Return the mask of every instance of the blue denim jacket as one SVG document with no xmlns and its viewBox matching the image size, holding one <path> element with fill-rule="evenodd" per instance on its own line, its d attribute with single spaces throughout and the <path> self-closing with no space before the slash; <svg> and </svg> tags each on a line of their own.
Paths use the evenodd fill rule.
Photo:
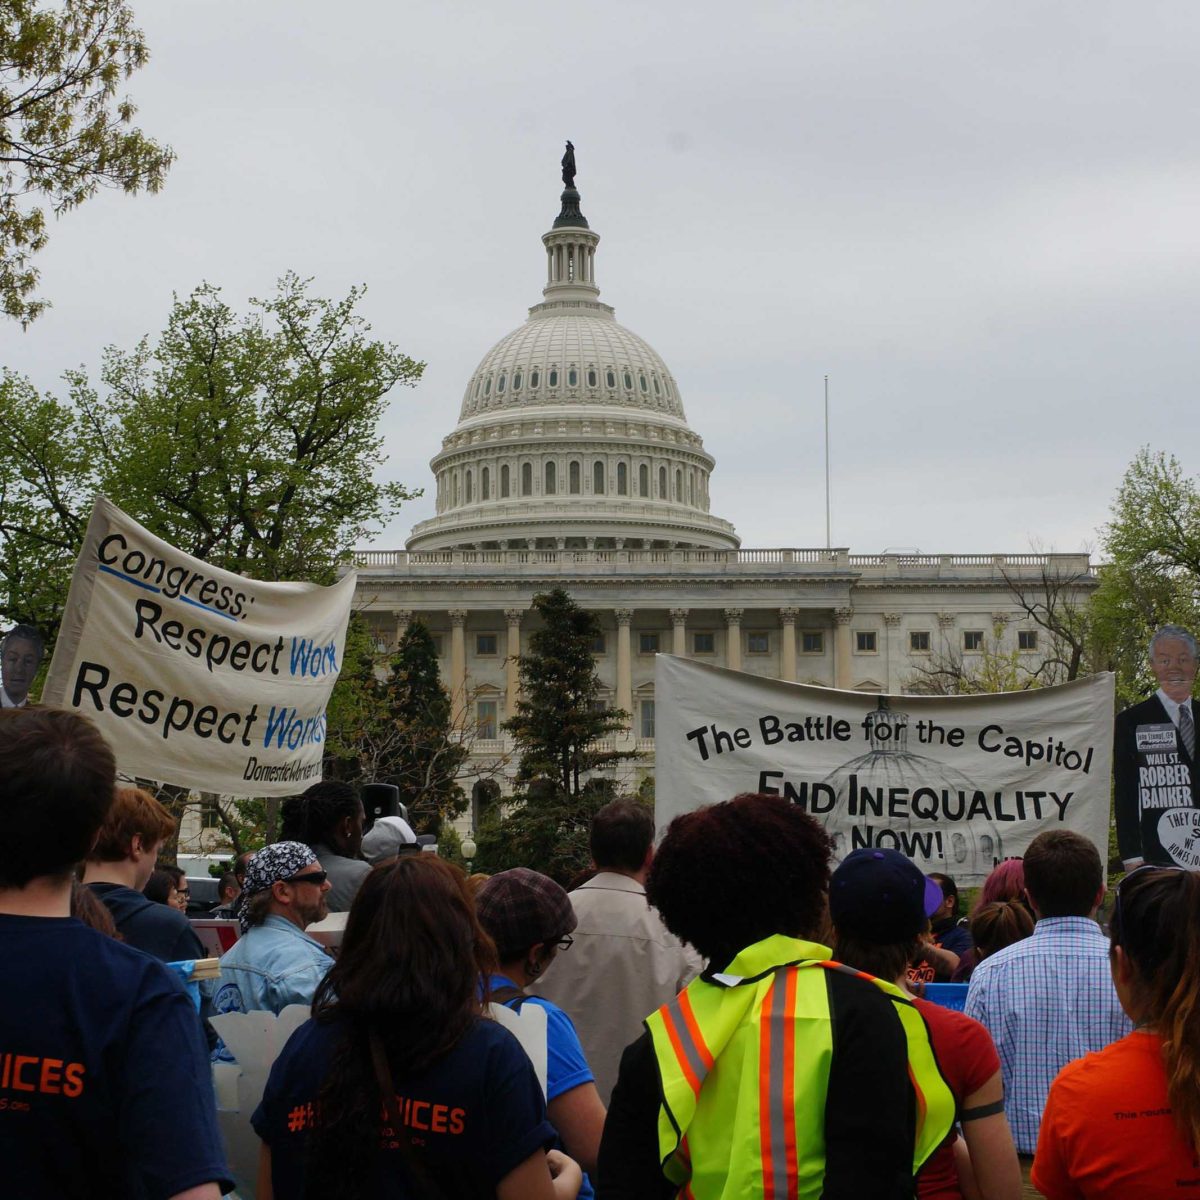
<svg viewBox="0 0 1200 1200">
<path fill-rule="evenodd" d="M 310 1005 L 316 989 L 333 962 L 322 946 L 281 915 L 268 915 L 262 924 L 251 928 L 220 960 L 220 977 L 213 1001 L 213 1009 L 216 1014 L 239 1011 L 267 1010 L 277 1014 L 289 1004 Z"/>
</svg>

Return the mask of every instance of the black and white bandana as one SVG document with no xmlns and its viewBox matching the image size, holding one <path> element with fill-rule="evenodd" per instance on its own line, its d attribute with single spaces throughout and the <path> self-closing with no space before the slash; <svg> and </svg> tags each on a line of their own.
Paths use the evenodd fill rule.
<svg viewBox="0 0 1200 1200">
<path fill-rule="evenodd" d="M 275 883 L 291 879 L 305 867 L 318 860 L 309 846 L 293 841 L 285 841 L 272 844 L 254 853 L 246 868 L 244 885 L 234 909 L 243 933 L 249 929 L 247 910 L 249 900 L 255 895 L 268 889 Z"/>
</svg>

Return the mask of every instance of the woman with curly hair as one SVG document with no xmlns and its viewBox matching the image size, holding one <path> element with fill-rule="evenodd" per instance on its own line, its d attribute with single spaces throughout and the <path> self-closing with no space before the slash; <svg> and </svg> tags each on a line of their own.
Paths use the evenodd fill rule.
<svg viewBox="0 0 1200 1200">
<path fill-rule="evenodd" d="M 339 956 L 315 995 L 312 1018 L 290 1038 L 274 1065 L 253 1125 L 263 1142 L 257 1194 L 260 1200 L 337 1197 L 342 1200 L 388 1197 L 422 1200 L 574 1200 L 581 1180 L 580 1168 L 564 1155 L 544 1150 L 556 1139 L 533 1068 L 515 1038 L 484 1015 L 478 981 L 494 967 L 494 948 L 477 921 L 474 902 L 461 871 L 433 856 L 405 856 L 379 865 L 365 877 L 350 912 Z"/>
<path fill-rule="evenodd" d="M 1134 1031 L 1100 1051 L 1066 1065 L 1052 1084 L 1042 1118 L 1032 1176 L 1033 1183 L 1048 1200 L 1173 1197 L 1195 1188 L 1197 1158 L 1200 1153 L 1200 922 L 1200 875 L 1183 869 L 1143 866 L 1127 875 L 1117 887 L 1110 929 L 1112 976 L 1121 1006 L 1135 1025 Z"/>
<path fill-rule="evenodd" d="M 909 1000 L 894 986 L 833 962 L 831 950 L 814 940 L 823 924 L 831 847 L 818 821 L 778 795 L 746 795 L 676 817 L 653 861 L 645 889 L 669 930 L 707 959 L 707 969 L 673 1001 L 645 1019 L 646 1033 L 625 1050 L 601 1143 L 598 1189 L 599 1200 L 657 1200 L 684 1194 L 697 1200 L 734 1196 L 869 1197 L 878 1200 L 912 1196 L 914 1173 L 950 1131 L 954 1101 L 934 1062 L 928 1032 Z"/>
</svg>

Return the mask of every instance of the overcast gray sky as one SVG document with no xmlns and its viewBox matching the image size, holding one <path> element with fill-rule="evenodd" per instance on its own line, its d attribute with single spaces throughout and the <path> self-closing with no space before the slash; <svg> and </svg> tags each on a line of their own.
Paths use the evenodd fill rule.
<svg viewBox="0 0 1200 1200">
<path fill-rule="evenodd" d="M 362 282 L 373 332 L 429 364 L 419 389 L 395 391 L 386 424 L 389 476 L 427 489 L 374 544 L 400 548 L 411 524 L 433 513 L 429 460 L 456 421 L 463 389 L 479 358 L 542 298 L 542 235 L 556 215 L 563 139 L 575 141 L 584 211 L 602 239 L 596 265 L 603 300 L 663 355 L 678 381 L 690 422 L 717 460 L 711 503 L 750 547 L 823 545 L 822 376 L 830 374 L 833 414 L 833 542 L 863 553 L 901 546 L 936 552 L 1074 550 L 1093 543 L 1124 469 L 1140 445 L 1175 451 L 1195 473 L 1200 256 L 1197 59 L 1200 6 L 1192 2 L 980 2 L 976 0 L 605 3 L 257 0 L 134 0 L 153 58 L 129 83 L 143 130 L 173 146 L 180 157 L 158 197 L 102 196 L 51 225 L 41 288 L 55 306 L 27 332 L 0 325 L 0 361 L 54 388 L 62 371 L 163 329 L 173 294 L 210 280 L 239 308 L 291 268 L 333 297 Z"/>
</svg>

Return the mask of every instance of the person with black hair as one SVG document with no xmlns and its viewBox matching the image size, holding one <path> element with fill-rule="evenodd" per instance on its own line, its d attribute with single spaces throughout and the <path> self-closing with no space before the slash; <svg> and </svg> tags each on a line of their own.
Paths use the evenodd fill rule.
<svg viewBox="0 0 1200 1200">
<path fill-rule="evenodd" d="M 642 1019 L 676 995 L 701 969 L 700 959 L 667 930 L 656 910 L 646 902 L 645 882 L 653 857 L 654 823 L 652 811 L 639 801 L 627 798 L 610 801 L 594 815 L 590 829 L 590 847 L 596 874 L 568 894 L 577 920 L 571 954 L 556 957 L 542 977 L 530 983 L 530 990 L 569 1012 L 592 1071 L 601 1102 L 607 1105 L 615 1084 L 621 1053 L 640 1033 Z"/>
<path fill-rule="evenodd" d="M 0 992 L 0 1157 L 5 1197 L 78 1196 L 215 1200 L 232 1186 L 218 1130 L 208 1055 L 194 1007 L 176 976 L 155 959 L 71 917 L 74 869 L 92 848 L 114 800 L 115 766 L 112 752 L 94 726 L 76 712 L 22 706 L 0 710 L 0 955 L 5 965 L 5 987 Z"/>
<path fill-rule="evenodd" d="M 169 902 L 186 916 L 190 900 L 190 886 L 185 871 L 176 864 L 162 864 L 159 869 L 163 870 L 171 876 L 175 893 Z"/>
<path fill-rule="evenodd" d="M 600 1200 L 665 1200 L 685 1192 L 696 1200 L 733 1196 L 793 1195 L 882 1200 L 912 1196 L 914 1174 L 949 1133 L 954 1117 L 954 1098 L 938 1071 L 925 1025 L 897 986 L 833 962 L 830 949 L 814 940 L 823 926 L 832 845 L 816 819 L 778 795 L 745 795 L 674 818 L 651 866 L 646 891 L 669 929 L 707 959 L 707 970 L 672 1001 L 646 1019 L 646 1031 L 624 1054 L 601 1145 L 598 1190 Z"/>
<path fill-rule="evenodd" d="M 357 791 L 350 785 L 340 781 L 328 780 L 312 785 L 299 796 L 286 799 L 282 807 L 281 840 L 302 842 L 311 848 L 321 863 L 331 886 L 326 900 L 331 913 L 348 911 L 360 885 L 370 870 L 370 865 L 361 858 L 365 810 Z"/>
<path fill-rule="evenodd" d="M 170 872 L 160 867 L 156 867 L 141 890 L 144 897 L 154 903 L 177 909 L 176 896 L 177 892 L 175 879 Z"/>
<path fill-rule="evenodd" d="M 927 1026 L 940 1069 L 954 1094 L 957 1120 L 963 1130 L 964 1151 L 954 1128 L 918 1174 L 916 1195 L 922 1200 L 961 1200 L 966 1194 L 987 1200 L 1020 1200 L 1021 1171 L 1003 1110 L 1003 1093 L 999 1056 L 986 1028 L 962 1014 L 914 995 L 908 984 L 907 966 L 919 952 L 928 919 L 944 908 L 944 891 L 937 875 L 923 876 L 914 863 L 895 850 L 863 848 L 850 853 L 835 870 L 830 882 L 829 907 L 834 930 L 834 951 L 838 960 L 876 977 L 891 981 L 908 994 Z M 958 1159 L 969 1162 L 975 1189 L 970 1192 L 961 1185 Z"/>
<path fill-rule="evenodd" d="M 942 903 L 931 918 L 930 936 L 933 947 L 943 952 L 940 961 L 933 961 L 936 979 L 943 981 L 949 980 L 963 958 L 972 948 L 972 938 L 968 927 L 961 918 L 958 887 L 954 879 L 945 873 L 930 873 L 928 877 L 938 885 L 942 895 Z"/>
<path fill-rule="evenodd" d="M 412 855 L 382 863 L 367 875 L 351 909 L 338 958 L 316 994 L 312 1019 L 295 1032 L 276 1061 L 252 1123 L 263 1143 L 257 1200 L 421 1198 L 450 1200 L 574 1200 L 581 1178 L 578 1164 L 547 1148 L 554 1140 L 537 1077 L 518 1041 L 499 1024 L 483 1017 L 488 997 L 478 986 L 495 965 L 495 948 L 477 920 L 474 901 L 460 870 L 431 855 Z"/>
<path fill-rule="evenodd" d="M 233 870 L 222 873 L 218 882 L 218 904 L 211 909 L 209 913 L 210 917 L 221 919 L 233 919 L 235 915 L 234 907 L 241 892 L 245 875 L 245 867 L 243 867 L 241 879 Z"/>
<path fill-rule="evenodd" d="M 1032 1175 L 1034 1185 L 1050 1200 L 1175 1197 L 1200 1190 L 1196 1172 L 1200 1151 L 1200 989 L 1200 875 L 1180 869 L 1145 866 L 1130 873 L 1118 884 L 1110 929 L 1110 965 L 1116 993 L 1135 1029 L 1124 1038 L 1063 1068 L 1052 1084 L 1043 1116 Z"/>
</svg>

